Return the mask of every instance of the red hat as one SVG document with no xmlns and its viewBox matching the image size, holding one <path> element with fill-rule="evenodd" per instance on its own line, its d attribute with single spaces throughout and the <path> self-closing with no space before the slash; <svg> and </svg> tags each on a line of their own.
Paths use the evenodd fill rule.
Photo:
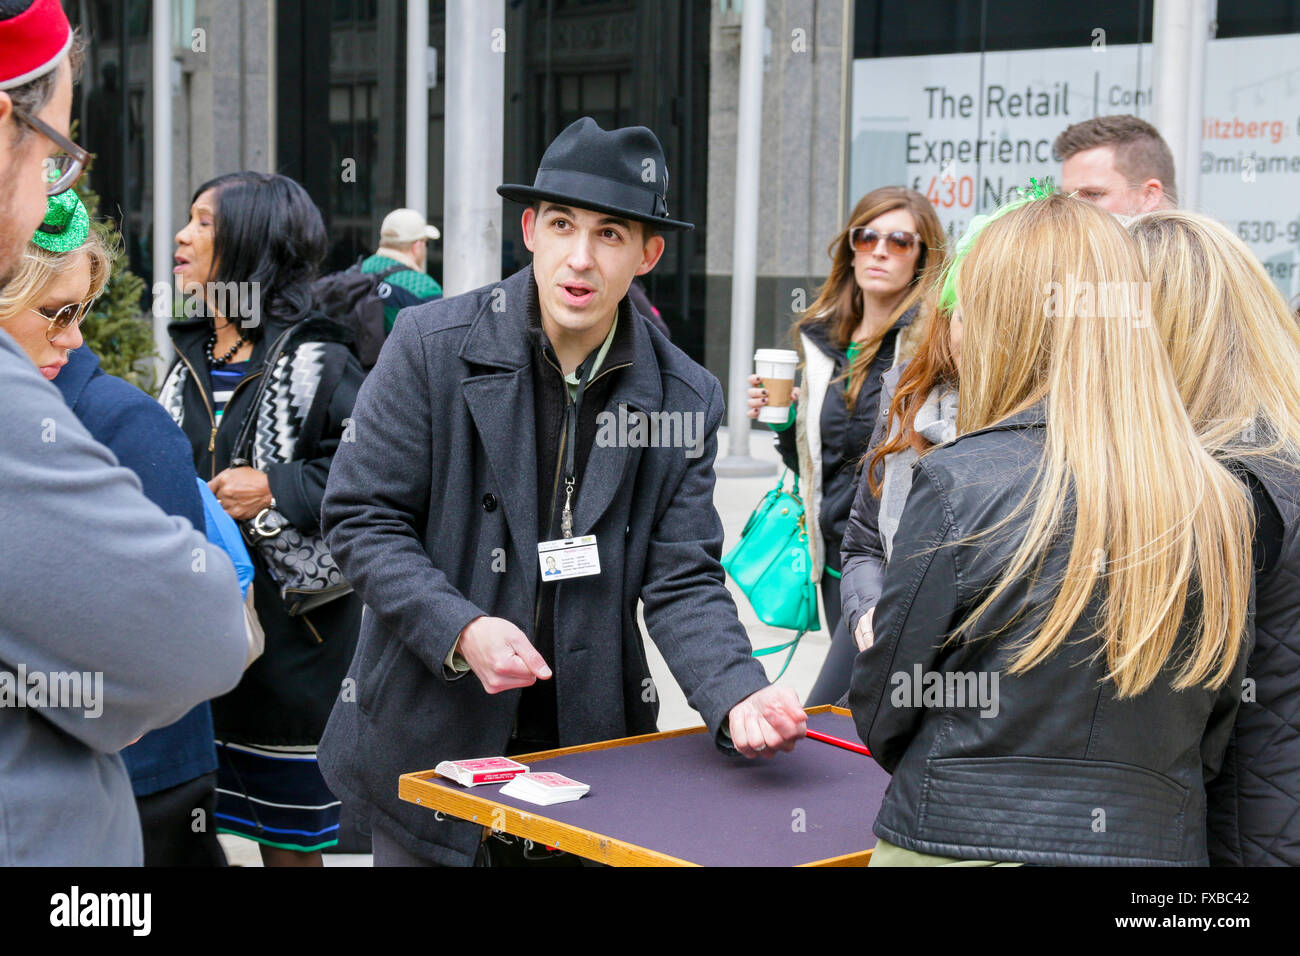
<svg viewBox="0 0 1300 956">
<path fill-rule="evenodd" d="M 59 0 L 34 0 L 20 12 L 6 16 L 0 14 L 0 91 L 26 84 L 55 68 L 71 46 L 73 33 Z M 0 6 L 0 10 L 15 7 L 13 2 Z"/>
</svg>

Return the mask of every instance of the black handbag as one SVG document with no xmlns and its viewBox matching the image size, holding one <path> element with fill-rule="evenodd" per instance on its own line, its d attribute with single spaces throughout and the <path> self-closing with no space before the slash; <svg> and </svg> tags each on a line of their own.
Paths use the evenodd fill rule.
<svg viewBox="0 0 1300 956">
<path fill-rule="evenodd" d="M 279 588 L 288 615 L 297 616 L 350 593 L 352 589 L 326 547 L 323 536 L 318 533 L 303 533 L 273 506 L 262 510 L 252 519 L 239 522 L 243 534 L 250 547 L 260 555 L 270 575 Z M 235 443 L 230 467 L 251 467 L 253 442 L 257 413 L 267 389 L 268 383 L 291 330 L 285 331 L 272 345 L 263 366 L 264 372 Z"/>
</svg>

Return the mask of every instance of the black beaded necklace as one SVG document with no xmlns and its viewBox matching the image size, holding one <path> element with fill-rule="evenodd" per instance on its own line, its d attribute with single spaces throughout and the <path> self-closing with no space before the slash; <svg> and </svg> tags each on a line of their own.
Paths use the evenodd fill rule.
<svg viewBox="0 0 1300 956">
<path fill-rule="evenodd" d="M 233 346 L 220 358 L 215 357 L 215 348 L 217 340 L 215 329 L 209 336 L 207 348 L 209 363 L 215 367 L 222 367 L 229 363 L 233 357 L 248 340 L 246 338 L 242 330 Z"/>
</svg>

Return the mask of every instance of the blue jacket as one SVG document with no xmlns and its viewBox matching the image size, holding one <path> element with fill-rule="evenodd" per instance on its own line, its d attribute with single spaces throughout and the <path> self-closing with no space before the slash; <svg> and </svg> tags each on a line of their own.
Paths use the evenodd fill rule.
<svg viewBox="0 0 1300 956">
<path fill-rule="evenodd" d="M 199 531 L 205 528 L 204 512 L 196 483 L 188 441 L 161 405 L 126 381 L 103 372 L 97 357 L 87 346 L 71 351 L 69 361 L 54 381 L 66 403 L 93 437 L 112 451 L 120 464 L 134 472 L 142 483 L 144 495 L 169 515 L 186 518 Z M 136 796 L 145 796 L 190 780 L 217 768 L 210 704 L 204 701 L 175 723 L 152 732 L 122 752 Z"/>
</svg>

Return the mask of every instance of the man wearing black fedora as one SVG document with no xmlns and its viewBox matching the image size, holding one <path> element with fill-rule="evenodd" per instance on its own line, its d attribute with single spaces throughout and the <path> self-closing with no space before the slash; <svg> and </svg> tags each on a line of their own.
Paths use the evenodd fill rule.
<svg viewBox="0 0 1300 956">
<path fill-rule="evenodd" d="M 320 745 L 320 766 L 333 790 L 371 821 L 377 865 L 468 864 L 481 854 L 482 826 L 446 819 L 397 798 L 397 776 L 450 759 L 521 753 L 655 731 L 658 706 L 635 613 L 640 599 L 649 633 L 721 749 L 751 757 L 791 749 L 804 732 L 804 715 L 792 690 L 770 686 L 739 620 L 719 563 L 723 533 L 713 502 L 716 431 L 725 410 L 721 385 L 638 314 L 626 295 L 632 279 L 653 269 L 665 247 L 660 231 L 693 228 L 667 215 L 667 169 L 658 139 L 644 126 L 606 131 L 585 117 L 564 130 L 546 151 L 532 186 L 502 185 L 501 196 L 526 204 L 521 223 L 532 263 L 504 281 L 453 298 L 404 309 L 354 407 L 354 438 L 336 453 L 322 510 L 329 549 L 368 607 L 355 658 Z M 658 414 L 702 421 L 700 447 L 638 441 L 601 429 L 602 421 Z"/>
</svg>

